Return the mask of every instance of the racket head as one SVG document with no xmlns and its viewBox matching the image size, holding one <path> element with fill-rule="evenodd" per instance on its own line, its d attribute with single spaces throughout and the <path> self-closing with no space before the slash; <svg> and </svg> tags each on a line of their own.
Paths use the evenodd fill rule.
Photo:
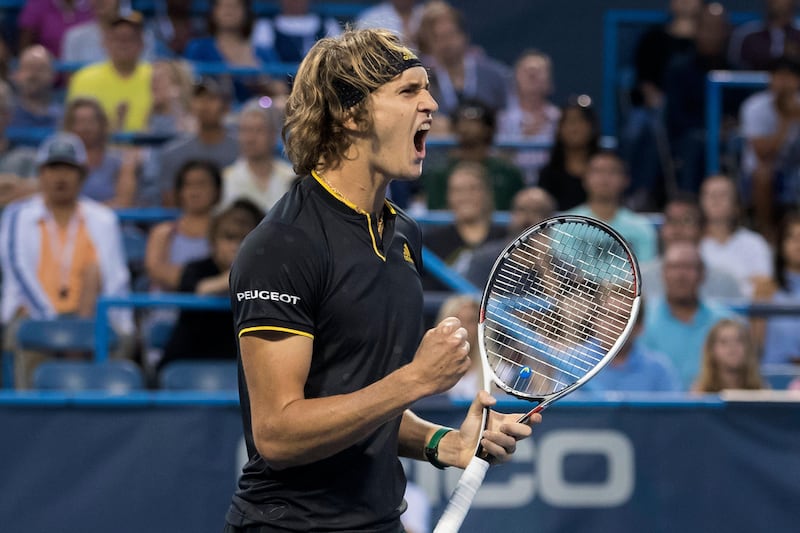
<svg viewBox="0 0 800 533">
<path fill-rule="evenodd" d="M 507 245 L 496 261 L 482 296 L 478 330 L 479 346 L 485 374 L 502 390 L 517 397 L 540 402 L 540 407 L 576 389 L 591 378 L 613 359 L 628 338 L 638 315 L 641 291 L 641 278 L 636 257 L 622 236 L 606 224 L 593 218 L 575 215 L 557 215 L 529 228 Z"/>
</svg>

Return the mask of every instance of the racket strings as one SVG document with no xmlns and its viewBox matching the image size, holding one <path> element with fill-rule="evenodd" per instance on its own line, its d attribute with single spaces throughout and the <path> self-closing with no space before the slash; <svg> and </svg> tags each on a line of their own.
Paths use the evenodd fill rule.
<svg viewBox="0 0 800 533">
<path fill-rule="evenodd" d="M 553 393 L 576 382 L 597 366 L 624 331 L 631 315 L 635 289 L 635 276 L 630 258 L 624 247 L 612 236 L 592 225 L 580 222 L 568 222 L 547 227 L 541 232 L 535 232 L 517 242 L 497 266 L 486 304 L 486 317 L 484 321 L 484 345 L 492 371 L 508 387 L 521 394 L 538 397 Z"/>
</svg>

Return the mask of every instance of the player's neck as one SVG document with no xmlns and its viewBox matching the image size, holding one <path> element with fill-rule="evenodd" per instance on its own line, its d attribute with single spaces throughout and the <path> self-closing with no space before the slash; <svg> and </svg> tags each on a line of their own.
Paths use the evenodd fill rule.
<svg viewBox="0 0 800 533">
<path fill-rule="evenodd" d="M 388 180 L 383 176 L 360 167 L 356 161 L 342 163 L 338 168 L 318 171 L 318 175 L 340 199 L 353 204 L 363 211 L 376 214 L 381 212 L 384 204 L 386 187 Z"/>
</svg>

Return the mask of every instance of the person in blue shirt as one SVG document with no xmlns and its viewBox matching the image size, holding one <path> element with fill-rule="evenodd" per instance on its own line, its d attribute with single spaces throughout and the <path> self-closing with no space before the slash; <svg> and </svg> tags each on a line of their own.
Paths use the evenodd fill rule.
<svg viewBox="0 0 800 533">
<path fill-rule="evenodd" d="M 639 339 L 643 329 L 644 318 L 646 313 L 643 303 L 629 338 L 612 361 L 594 377 L 584 385 L 581 391 L 588 392 L 667 392 L 680 391 L 682 387 L 675 367 L 666 355 L 646 348 Z"/>
<path fill-rule="evenodd" d="M 721 319 L 733 315 L 731 311 L 704 300 L 699 296 L 699 288 L 704 276 L 705 270 L 697 244 L 690 241 L 679 241 L 671 244 L 665 249 L 663 263 L 664 297 L 649 302 L 641 339 L 642 347 L 666 354 L 678 371 L 682 390 L 689 390 L 699 371 L 703 344 L 711 327 Z"/>
</svg>

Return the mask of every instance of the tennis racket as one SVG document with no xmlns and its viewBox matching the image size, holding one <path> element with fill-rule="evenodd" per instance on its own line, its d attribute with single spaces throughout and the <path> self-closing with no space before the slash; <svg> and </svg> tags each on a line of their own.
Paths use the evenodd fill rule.
<svg viewBox="0 0 800 533">
<path fill-rule="evenodd" d="M 495 263 L 482 297 L 478 332 L 483 371 L 483 386 L 488 392 L 492 383 L 516 397 L 538 402 L 536 406 L 519 419 L 520 423 L 585 383 L 610 362 L 628 338 L 638 314 L 641 286 L 638 263 L 629 246 L 619 234 L 604 223 L 588 217 L 563 215 L 547 219 L 525 231 L 503 250 Z M 478 445 L 433 533 L 454 533 L 458 531 L 484 478 L 489 465 L 484 450 Z M 488 409 L 483 413 L 483 428 L 487 425 Z"/>
</svg>

